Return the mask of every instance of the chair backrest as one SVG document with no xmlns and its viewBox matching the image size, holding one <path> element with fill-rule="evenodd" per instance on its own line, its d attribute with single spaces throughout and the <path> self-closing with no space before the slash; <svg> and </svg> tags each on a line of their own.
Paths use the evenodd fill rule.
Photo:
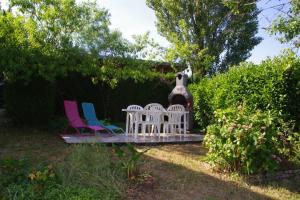
<svg viewBox="0 0 300 200">
<path fill-rule="evenodd" d="M 161 113 L 162 110 L 159 110 L 155 108 L 157 107 L 152 107 L 154 108 L 151 108 L 149 112 L 146 113 L 146 121 L 153 122 L 161 122 L 162 120 L 162 114 L 161 116 L 162 111 Z M 153 111 L 155 112 L 150 112 Z"/>
<path fill-rule="evenodd" d="M 149 103 L 151 104 L 147 104 L 144 108 L 144 110 L 149 111 L 165 111 L 165 110 L 161 104 L 157 103 Z M 163 117 L 157 113 L 148 112 L 146 115 L 146 121 L 158 122 L 156 121 L 161 120 L 163 119 L 157 118 L 157 116 Z"/>
<path fill-rule="evenodd" d="M 86 126 L 82 120 L 81 120 L 78 109 L 77 103 L 78 102 L 74 101 L 65 100 L 64 103 L 65 113 L 68 119 L 69 123 L 70 126 L 75 127 L 86 127 Z"/>
<path fill-rule="evenodd" d="M 138 120 L 139 121 L 143 120 L 142 119 L 142 115 L 141 115 L 138 113 L 132 114 L 134 113 L 129 113 L 129 115 L 131 123 L 132 123 Z M 129 105 L 127 108 L 127 110 L 134 110 L 132 111 L 137 110 L 143 110 L 143 107 L 142 107 L 138 105 Z"/>
<path fill-rule="evenodd" d="M 173 113 L 168 113 L 169 118 L 169 122 L 173 123 L 177 122 L 177 123 L 181 122 L 183 114 L 179 112 L 181 112 L 185 111 L 185 110 L 184 106 L 183 106 L 179 104 L 175 104 L 170 106 L 167 108 L 167 111 L 175 112 Z M 177 111 L 179 113 L 174 113 Z"/>
<path fill-rule="evenodd" d="M 83 113 L 86 120 L 87 120 L 87 124 L 90 126 L 101 126 L 102 124 L 97 118 L 94 106 L 92 103 L 84 102 L 82 104 Z"/>
<path fill-rule="evenodd" d="M 185 110 L 184 106 L 183 106 L 179 104 L 175 104 L 170 106 L 167 108 L 167 111 L 185 111 Z"/>
<path fill-rule="evenodd" d="M 165 110 L 161 104 L 157 103 L 151 103 L 147 105 L 144 107 L 144 110 L 155 110 L 164 111 Z"/>
<path fill-rule="evenodd" d="M 127 110 L 143 110 L 143 107 L 142 107 L 138 105 L 129 105 L 127 108 Z"/>
</svg>

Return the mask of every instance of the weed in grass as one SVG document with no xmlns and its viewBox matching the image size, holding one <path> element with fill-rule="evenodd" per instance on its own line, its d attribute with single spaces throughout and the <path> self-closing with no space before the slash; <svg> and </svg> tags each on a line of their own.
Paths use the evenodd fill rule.
<svg viewBox="0 0 300 200">
<path fill-rule="evenodd" d="M 139 162 L 141 157 L 148 149 L 145 150 L 140 152 L 136 150 L 134 146 L 131 144 L 127 144 L 126 146 L 126 150 L 124 150 L 118 146 L 114 145 L 113 144 L 114 151 L 118 157 L 119 159 L 119 163 L 118 163 L 120 167 L 121 168 L 125 171 L 128 179 L 131 180 L 137 179 L 139 177 L 138 162 Z"/>
<path fill-rule="evenodd" d="M 99 145 L 94 144 L 92 145 L 76 145 L 72 153 L 67 161 L 63 164 L 59 170 L 58 174 L 62 181 L 62 184 L 66 186 L 80 186 L 86 188 L 94 188 L 106 193 L 113 199 L 123 198 L 126 190 L 126 185 L 123 173 L 112 160 L 112 153 L 106 147 Z"/>
<path fill-rule="evenodd" d="M 0 162 L 0 182 L 1 190 L 0 192 L 3 199 L 27 199 L 31 200 L 40 199 L 45 199 L 45 193 L 49 188 L 51 186 L 56 185 L 57 180 L 55 175 L 51 166 L 42 166 L 35 170 L 28 160 L 18 160 L 9 158 L 7 159 L 2 159 Z"/>
<path fill-rule="evenodd" d="M 29 174 L 30 169 L 28 160 L 23 159 L 19 160 L 16 160 L 11 158 L 0 159 L 0 192 L 11 183 L 15 183 L 20 184 L 25 182 L 27 177 L 28 172 Z"/>
</svg>

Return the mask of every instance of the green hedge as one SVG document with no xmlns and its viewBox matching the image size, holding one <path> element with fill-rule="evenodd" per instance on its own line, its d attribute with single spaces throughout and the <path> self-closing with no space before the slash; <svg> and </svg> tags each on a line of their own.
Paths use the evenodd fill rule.
<svg viewBox="0 0 300 200">
<path fill-rule="evenodd" d="M 204 78 L 199 83 L 191 85 L 190 88 L 194 97 L 195 120 L 200 127 L 204 129 L 212 122 L 214 110 L 225 109 L 229 107 L 236 107 L 242 104 L 247 111 L 254 112 L 257 110 L 265 111 L 270 110 L 277 113 L 287 120 L 295 120 L 298 128 L 300 124 L 300 59 L 289 55 L 284 55 L 273 59 L 268 59 L 259 65 L 257 65 L 250 63 L 244 63 L 239 66 L 231 68 L 227 73 L 217 75 L 210 78 Z"/>
<path fill-rule="evenodd" d="M 65 77 L 57 79 L 54 84 L 42 79 L 36 78 L 28 83 L 25 83 L 20 81 L 6 84 L 5 93 L 5 102 L 7 113 L 13 120 L 15 124 L 24 125 L 48 125 L 50 121 L 57 119 L 64 116 L 63 100 L 76 100 L 79 104 L 84 101 L 94 103 L 98 117 L 101 119 L 109 119 L 113 121 L 125 121 L 125 114 L 120 110 L 131 104 L 137 104 L 143 106 L 152 102 L 158 102 L 165 106 L 168 106 L 168 96 L 173 86 L 166 83 L 157 78 L 138 82 L 130 79 L 121 81 L 115 88 L 111 88 L 108 83 L 101 82 L 94 84 L 91 78 L 83 76 L 78 73 L 72 73 Z"/>
<path fill-rule="evenodd" d="M 296 125 L 299 131 L 300 131 L 300 59 L 298 59 L 296 63 L 288 68 L 285 73 L 284 76 L 284 84 L 286 96 L 286 103 L 285 101 L 286 108 L 286 112 L 289 113 L 291 119 L 296 121 Z"/>
<path fill-rule="evenodd" d="M 210 78 L 205 78 L 197 84 L 193 84 L 190 88 L 194 96 L 195 120 L 201 128 L 207 130 L 204 140 L 204 144 L 208 148 L 207 159 L 211 165 L 220 170 L 225 171 L 235 171 L 246 174 L 263 173 L 278 169 L 283 162 L 290 161 L 299 164 L 299 149 L 300 145 L 299 134 L 292 132 L 300 128 L 300 100 L 300 59 L 290 54 L 286 54 L 272 59 L 268 59 L 259 65 L 248 63 L 244 63 L 239 66 L 231 68 L 227 73 L 216 75 Z M 296 129 L 292 125 L 296 123 Z"/>
<path fill-rule="evenodd" d="M 0 86 L 0 108 L 2 108 L 4 103 L 4 93 L 3 95 L 4 91 L 4 86 Z"/>
<path fill-rule="evenodd" d="M 111 88 L 108 84 L 101 82 L 96 84 L 92 83 L 91 78 L 82 76 L 78 74 L 73 74 L 57 81 L 58 88 L 57 89 L 58 93 L 57 104 L 57 109 L 56 113 L 59 115 L 63 115 L 63 107 L 62 103 L 64 99 L 76 100 L 80 103 L 85 101 L 94 103 L 94 104 L 98 117 L 102 119 L 109 119 L 113 121 L 125 121 L 125 114 L 121 110 L 131 104 L 137 104 L 143 106 L 152 102 L 158 102 L 165 106 L 168 106 L 168 96 L 172 89 L 172 85 L 166 83 L 157 78 L 151 80 L 139 81 L 135 81 L 131 79 L 120 81 L 116 88 Z"/>
<path fill-rule="evenodd" d="M 55 99 L 55 89 L 54 84 L 48 81 L 41 79 L 37 78 L 27 83 L 19 81 L 12 83 L 6 83 L 4 92 L 5 96 L 5 106 L 7 113 L 13 121 L 15 125 L 33 125 L 38 126 L 47 124 L 50 120 L 54 113 Z"/>
</svg>

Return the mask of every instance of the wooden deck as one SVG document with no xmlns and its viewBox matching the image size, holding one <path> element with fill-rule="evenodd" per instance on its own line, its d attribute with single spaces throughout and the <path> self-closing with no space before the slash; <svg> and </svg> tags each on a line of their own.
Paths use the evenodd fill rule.
<svg viewBox="0 0 300 200">
<path fill-rule="evenodd" d="M 128 143 L 146 145 L 172 144 L 198 143 L 203 141 L 203 135 L 197 134 L 186 134 L 186 136 L 185 136 L 178 134 L 171 135 L 167 136 L 161 135 L 160 137 L 156 136 L 147 136 L 139 135 L 135 137 L 131 135 L 126 136 L 125 134 L 108 134 L 90 135 L 86 135 L 70 134 L 68 135 L 61 135 L 62 139 L 67 143 L 69 144 L 92 143 L 116 144 L 124 144 Z"/>
</svg>

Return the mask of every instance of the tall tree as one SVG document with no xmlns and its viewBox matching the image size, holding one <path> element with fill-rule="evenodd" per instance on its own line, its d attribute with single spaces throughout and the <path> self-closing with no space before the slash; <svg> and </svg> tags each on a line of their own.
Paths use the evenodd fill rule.
<svg viewBox="0 0 300 200">
<path fill-rule="evenodd" d="M 282 14 L 272 22 L 271 33 L 276 34 L 281 34 L 281 36 L 280 41 L 284 43 L 288 42 L 292 43 L 294 47 L 299 48 L 300 48 L 300 1 L 298 0 L 290 0 L 292 1 L 288 2 L 290 7 L 289 8 L 286 12 L 282 11 L 281 7 L 277 8 L 277 10 Z"/>
<path fill-rule="evenodd" d="M 0 77 L 3 76 L 6 82 L 12 82 L 20 80 L 27 82 L 36 77 L 40 77 L 52 81 L 57 77 L 66 75 L 71 71 L 75 71 L 91 76 L 93 81 L 105 81 L 114 87 L 120 79 L 132 78 L 138 80 L 143 80 L 157 75 L 152 69 L 150 64 L 134 59 L 139 58 L 151 57 L 151 53 L 146 51 L 155 47 L 155 43 L 150 41 L 149 34 L 135 37 L 135 42 L 131 43 L 122 37 L 122 35 L 119 31 L 109 30 L 109 14 L 106 9 L 99 7 L 96 1 L 84 0 L 79 1 L 73 0 L 9 0 L 6 7 L 0 10 Z"/>
<path fill-rule="evenodd" d="M 227 70 L 229 66 L 233 65 L 245 60 L 250 56 L 250 52 L 256 45 L 260 43 L 261 38 L 255 36 L 257 32 L 258 26 L 257 16 L 259 12 L 255 4 L 247 5 L 248 0 L 245 0 L 239 5 L 238 12 L 234 12 L 220 0 L 147 0 L 148 6 L 154 10 L 157 18 L 157 26 L 159 33 L 167 39 L 171 43 L 171 47 L 167 53 L 167 59 L 175 61 L 180 61 L 191 65 L 194 70 L 202 75 L 219 71 L 223 71 Z"/>
<path fill-rule="evenodd" d="M 271 24 L 267 29 L 271 34 L 280 36 L 278 39 L 283 43 L 291 43 L 296 49 L 300 47 L 300 0 L 280 0 L 282 1 L 274 0 L 269 0 L 262 3 L 262 7 L 260 8 L 260 12 L 264 17 L 264 12 L 267 11 L 272 10 L 272 14 L 275 18 L 271 20 L 267 19 Z M 239 5 L 240 5 L 238 1 L 234 0 L 223 0 L 224 4 L 230 8 L 231 8 L 233 12 L 238 12 Z M 259 2 L 261 0 L 253 0 L 244 6 L 250 6 Z"/>
<path fill-rule="evenodd" d="M 109 51 L 106 45 L 108 40 L 112 35 L 108 27 L 109 23 L 109 15 L 107 10 L 98 7 L 96 3 L 82 2 L 77 5 L 75 0 L 10 0 L 8 3 L 8 9 L 4 11 L 0 15 L 0 56 L 4 58 L 0 64 L 0 71 L 3 72 L 5 79 L 11 81 L 18 79 L 30 80 L 32 76 L 40 76 L 46 79 L 52 80 L 58 75 L 63 75 L 72 70 L 88 70 L 97 63 L 98 58 L 90 56 L 95 52 L 98 56 L 100 51 Z M 90 59 L 86 59 L 89 55 Z M 84 53 L 89 52 L 89 54 Z"/>
</svg>

